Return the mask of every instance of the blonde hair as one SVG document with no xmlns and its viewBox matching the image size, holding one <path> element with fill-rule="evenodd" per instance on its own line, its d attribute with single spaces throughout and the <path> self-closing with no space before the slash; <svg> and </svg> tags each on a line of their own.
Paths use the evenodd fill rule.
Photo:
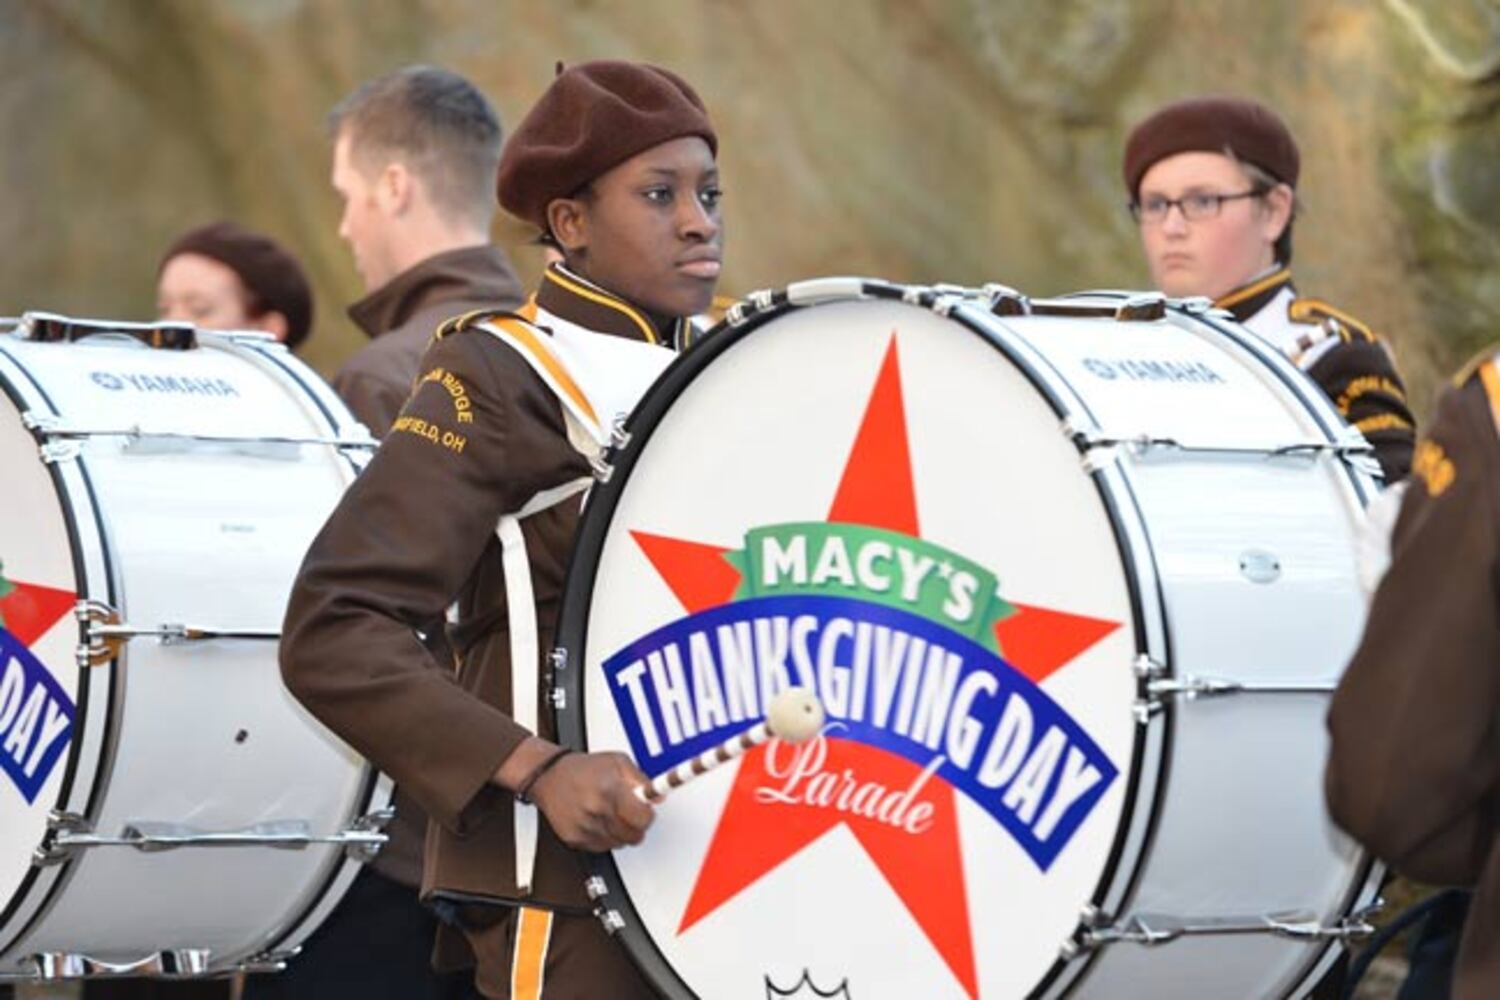
<svg viewBox="0 0 1500 1000">
<path fill-rule="evenodd" d="M 1286 183 L 1255 164 L 1241 159 L 1226 146 L 1224 152 L 1239 168 L 1254 188 L 1267 192 Z M 1290 264 L 1292 256 L 1292 231 L 1294 222 L 1302 207 L 1302 202 L 1295 189 L 1291 187 L 1292 195 L 1291 213 L 1282 232 L 1273 245 L 1273 251 L 1276 261 L 1284 266 Z"/>
</svg>

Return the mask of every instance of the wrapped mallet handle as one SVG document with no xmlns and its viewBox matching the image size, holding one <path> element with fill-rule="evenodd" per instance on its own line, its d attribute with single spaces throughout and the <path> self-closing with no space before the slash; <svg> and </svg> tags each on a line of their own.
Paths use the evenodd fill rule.
<svg viewBox="0 0 1500 1000">
<path fill-rule="evenodd" d="M 669 793 L 692 779 L 742 755 L 747 751 L 774 738 L 793 744 L 804 742 L 820 733 L 825 719 L 821 704 L 811 689 L 803 687 L 791 687 L 777 694 L 771 701 L 765 720 L 657 777 L 647 785 L 636 786 L 635 793 L 641 800 L 654 803 L 663 800 Z"/>
</svg>

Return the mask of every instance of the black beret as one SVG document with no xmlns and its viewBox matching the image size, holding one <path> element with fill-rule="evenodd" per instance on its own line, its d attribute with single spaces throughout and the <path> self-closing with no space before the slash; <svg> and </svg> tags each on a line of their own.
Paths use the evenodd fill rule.
<svg viewBox="0 0 1500 1000">
<path fill-rule="evenodd" d="M 552 200 L 570 196 L 613 167 L 650 148 L 686 136 L 701 136 L 716 155 L 717 139 L 703 103 L 691 86 L 671 71 L 646 64 L 610 60 L 582 63 L 562 70 L 506 143 L 500 162 L 497 187 L 500 204 L 512 214 L 547 230 L 546 208 Z"/>
<path fill-rule="evenodd" d="M 167 250 L 161 259 L 158 275 L 171 259 L 186 253 L 201 255 L 223 264 L 236 273 L 251 297 L 253 310 L 259 313 L 274 311 L 282 314 L 287 320 L 288 332 L 285 345 L 295 349 L 308 335 L 312 321 L 313 305 L 312 292 L 302 267 L 295 257 L 269 237 L 248 230 L 231 222 L 223 221 L 193 229 L 179 237 Z"/>
<path fill-rule="evenodd" d="M 1296 188 L 1301 160 L 1296 142 L 1282 119 L 1268 107 L 1251 100 L 1229 97 L 1193 98 L 1166 105 L 1137 125 L 1127 140 L 1123 169 L 1125 184 L 1132 199 L 1137 196 L 1141 179 L 1153 164 L 1167 157 L 1188 151 L 1231 152 L 1240 160 L 1254 164 L 1282 182 Z"/>
</svg>

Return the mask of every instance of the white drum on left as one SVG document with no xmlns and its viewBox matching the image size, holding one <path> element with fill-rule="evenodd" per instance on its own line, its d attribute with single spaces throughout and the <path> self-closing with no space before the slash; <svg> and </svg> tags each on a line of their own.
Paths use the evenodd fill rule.
<svg viewBox="0 0 1500 1000">
<path fill-rule="evenodd" d="M 0 336 L 0 452 L 6 516 L 0 519 L 0 889 L 0 981 L 122 973 L 191 974 L 276 966 L 335 906 L 364 856 L 376 847 L 389 785 L 296 704 L 277 676 L 277 635 L 290 586 L 307 546 L 372 446 L 369 436 L 312 372 L 263 335 L 208 334 L 185 327 L 80 322 L 37 314 Z"/>
</svg>

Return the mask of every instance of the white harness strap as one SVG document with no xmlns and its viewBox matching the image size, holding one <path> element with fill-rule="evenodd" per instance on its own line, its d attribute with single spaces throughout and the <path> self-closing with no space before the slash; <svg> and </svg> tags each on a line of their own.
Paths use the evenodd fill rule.
<svg viewBox="0 0 1500 1000">
<path fill-rule="evenodd" d="M 534 733 L 538 731 L 539 675 L 540 654 L 538 626 L 530 566 L 520 520 L 585 492 L 592 484 L 592 478 L 580 478 L 536 495 L 517 513 L 504 515 L 499 519 L 496 534 L 501 545 L 506 597 L 512 673 L 512 716 L 521 726 Z M 538 822 L 535 805 L 516 801 L 514 805 L 517 891 L 529 895 L 534 870 Z"/>
<path fill-rule="evenodd" d="M 510 638 L 512 685 L 512 717 L 522 726 L 535 734 L 539 721 L 541 652 L 531 571 L 520 520 L 585 493 L 593 483 L 592 477 L 581 477 L 535 494 L 518 511 L 501 516 L 495 533 L 501 545 Z M 592 463 L 600 457 L 609 438 L 600 415 L 573 377 L 573 367 L 564 363 L 547 335 L 522 324 L 482 323 L 476 325 L 516 349 L 560 401 L 570 445 Z M 514 802 L 515 880 L 519 894 L 530 895 L 534 874 L 539 822 L 535 805 Z"/>
<path fill-rule="evenodd" d="M 501 544 L 510 638 L 512 685 L 511 713 L 516 722 L 531 732 L 536 732 L 538 723 L 538 672 L 528 666 L 538 662 L 539 654 L 537 629 L 530 568 L 519 518 L 510 514 L 500 517 L 496 534 Z M 514 805 L 516 882 L 519 893 L 529 894 L 534 869 L 538 820 L 535 806 L 517 801 Z"/>
</svg>

